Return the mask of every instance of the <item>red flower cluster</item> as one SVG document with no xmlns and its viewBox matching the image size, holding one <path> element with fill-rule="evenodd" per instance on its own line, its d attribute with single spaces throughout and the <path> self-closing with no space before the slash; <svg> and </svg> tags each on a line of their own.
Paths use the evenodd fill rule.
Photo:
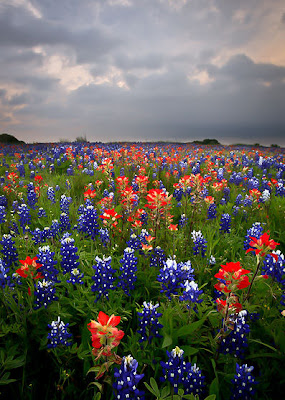
<svg viewBox="0 0 285 400">
<path fill-rule="evenodd" d="M 121 218 L 123 216 L 115 212 L 115 211 L 114 207 L 113 209 L 109 209 L 105 210 L 105 212 L 101 215 L 100 216 L 101 219 L 103 219 L 103 222 L 106 226 L 108 223 L 114 227 L 118 224 L 117 219 Z"/>
<path fill-rule="evenodd" d="M 243 269 L 239 262 L 233 263 L 235 262 L 230 262 L 225 265 L 221 265 L 222 268 L 219 271 L 215 276 L 216 278 L 220 280 L 214 287 L 219 291 L 224 292 L 225 294 L 233 292 L 237 290 L 243 289 L 249 286 L 250 284 L 247 274 L 251 271 Z"/>
<path fill-rule="evenodd" d="M 22 265 L 22 266 L 16 270 L 16 273 L 20 275 L 21 277 L 26 278 L 30 276 L 34 279 L 44 278 L 43 277 L 43 276 L 40 272 L 36 271 L 43 265 L 41 264 L 36 262 L 37 258 L 38 257 L 34 257 L 32 260 L 28 255 L 25 260 L 19 260 Z"/>
<path fill-rule="evenodd" d="M 117 347 L 124 335 L 124 331 L 116 329 L 116 326 L 120 323 L 121 317 L 112 315 L 110 317 L 106 314 L 100 310 L 97 321 L 93 320 L 87 325 L 89 330 L 91 334 L 93 350 L 93 354 L 97 356 L 99 355 L 110 356 L 112 348 Z"/>
<path fill-rule="evenodd" d="M 229 314 L 227 315 L 239 313 L 242 309 L 242 305 L 234 298 L 237 296 L 231 296 L 230 299 L 229 303 L 227 303 L 227 300 L 223 300 L 219 298 L 216 300 L 217 306 L 218 311 L 224 316 L 227 314 Z"/>
<path fill-rule="evenodd" d="M 95 190 L 91 190 L 90 187 L 88 190 L 84 192 L 84 200 L 86 201 L 88 199 L 92 199 L 96 197 L 96 193 Z"/>
<path fill-rule="evenodd" d="M 159 212 L 162 208 L 168 204 L 167 197 L 165 193 L 160 189 L 152 189 L 148 191 L 148 196 L 147 194 L 146 198 L 148 202 L 149 203 L 145 206 L 152 210 L 159 210 Z"/>
<path fill-rule="evenodd" d="M 280 243 L 276 243 L 273 239 L 270 239 L 270 235 L 267 233 L 265 233 L 258 239 L 254 237 L 249 237 L 253 240 L 248 244 L 252 247 L 245 251 L 247 253 L 251 251 L 254 251 L 256 255 L 261 255 L 262 257 L 268 254 L 271 254 L 273 258 L 277 261 L 279 257 L 275 254 L 271 253 L 271 251 L 275 249 L 277 245 L 281 244 Z"/>
</svg>

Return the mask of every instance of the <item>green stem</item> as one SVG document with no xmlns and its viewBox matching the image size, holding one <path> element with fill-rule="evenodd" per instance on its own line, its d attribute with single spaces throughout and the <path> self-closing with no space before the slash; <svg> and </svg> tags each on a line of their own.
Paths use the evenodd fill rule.
<svg viewBox="0 0 285 400">
<path fill-rule="evenodd" d="M 245 298 L 245 302 L 248 299 L 250 294 L 253 283 L 259 271 L 260 264 L 260 260 L 258 256 L 258 258 L 257 265 L 255 273 L 249 287 L 247 294 Z"/>
</svg>

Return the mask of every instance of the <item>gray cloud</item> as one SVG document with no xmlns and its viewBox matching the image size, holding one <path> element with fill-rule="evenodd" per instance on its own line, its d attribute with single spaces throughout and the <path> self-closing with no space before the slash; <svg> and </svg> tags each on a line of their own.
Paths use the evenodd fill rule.
<svg viewBox="0 0 285 400">
<path fill-rule="evenodd" d="M 0 131 L 8 131 L 24 140 L 53 140 L 63 137 L 74 139 L 81 134 L 87 134 L 88 140 L 148 140 L 178 139 L 186 141 L 206 137 L 216 137 L 225 140 L 249 139 L 249 132 L 256 142 L 269 141 L 275 137 L 281 143 L 285 128 L 285 66 L 271 32 L 281 33 L 285 26 L 280 23 L 280 15 L 275 11 L 283 0 L 239 0 L 199 0 L 170 2 L 166 0 L 133 0 L 128 3 L 96 0 L 32 0 L 33 9 L 22 6 L 0 6 L 0 97 L 3 108 L 0 121 Z M 262 62 L 258 62 L 258 52 L 251 54 L 254 43 L 259 43 L 263 37 Z M 274 64 L 271 60 L 279 56 L 281 61 Z"/>
<path fill-rule="evenodd" d="M 249 57 L 244 54 L 238 54 L 230 59 L 225 65 L 219 68 L 213 65 L 201 65 L 201 68 L 205 68 L 211 76 L 219 77 L 226 76 L 231 77 L 247 84 L 249 80 L 251 82 L 259 80 L 266 82 L 270 82 L 281 81 L 285 78 L 285 66 L 277 66 L 272 64 L 258 63 L 254 63 Z"/>
</svg>

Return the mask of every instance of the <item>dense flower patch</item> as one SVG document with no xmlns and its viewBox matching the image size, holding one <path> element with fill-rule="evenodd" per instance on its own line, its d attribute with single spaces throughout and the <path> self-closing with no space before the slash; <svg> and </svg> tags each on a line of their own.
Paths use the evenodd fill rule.
<svg viewBox="0 0 285 400">
<path fill-rule="evenodd" d="M 284 381 L 283 367 L 285 359 L 285 263 L 284 259 L 285 193 L 285 158 L 283 149 L 213 147 L 173 144 L 135 144 L 67 143 L 26 146 L 8 146 L 0 148 L 0 314 L 1 320 L 0 343 L 0 385 L 5 398 L 39 399 L 43 394 L 49 399 L 169 399 L 274 399 L 281 392 Z"/>
</svg>

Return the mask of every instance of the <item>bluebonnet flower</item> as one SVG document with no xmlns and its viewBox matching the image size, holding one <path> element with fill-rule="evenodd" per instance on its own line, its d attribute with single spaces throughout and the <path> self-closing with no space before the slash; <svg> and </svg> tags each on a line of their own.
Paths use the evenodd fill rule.
<svg viewBox="0 0 285 400">
<path fill-rule="evenodd" d="M 31 231 L 32 237 L 32 239 L 35 245 L 39 244 L 44 242 L 46 238 L 45 237 L 43 231 L 42 232 L 39 228 L 35 228 L 35 230 L 33 231 Z"/>
<path fill-rule="evenodd" d="M 239 213 L 240 209 L 240 207 L 235 205 L 233 205 L 232 210 L 232 214 L 235 216 Z M 244 209 L 243 211 L 245 211 Z"/>
<path fill-rule="evenodd" d="M 253 177 L 253 170 L 251 167 L 249 170 L 248 168 L 247 175 L 247 176 L 249 179 Z"/>
<path fill-rule="evenodd" d="M 52 219 L 52 223 L 50 227 L 48 227 L 44 228 L 44 232 L 46 229 L 45 237 L 48 238 L 54 238 L 59 235 L 60 228 L 60 224 L 57 219 L 53 220 Z"/>
<path fill-rule="evenodd" d="M 135 233 L 131 233 L 130 236 L 130 238 L 126 243 L 128 246 L 129 247 L 135 250 L 137 249 L 141 249 L 141 243 L 140 239 Z"/>
<path fill-rule="evenodd" d="M 183 228 L 187 223 L 189 219 L 187 218 L 185 214 L 181 214 L 181 216 L 179 222 L 178 221 L 179 226 Z"/>
<path fill-rule="evenodd" d="M 151 254 L 150 261 L 150 267 L 157 267 L 162 268 L 166 260 L 166 256 L 164 251 L 161 247 L 157 246 L 153 251 Z"/>
<path fill-rule="evenodd" d="M 71 227 L 69 216 L 69 214 L 62 212 L 60 215 L 59 228 L 60 232 L 68 231 Z"/>
<path fill-rule="evenodd" d="M 62 194 L 60 200 L 60 208 L 62 213 L 70 214 L 69 213 L 69 207 L 72 202 L 72 198 L 70 197 L 68 197 L 64 194 Z"/>
<path fill-rule="evenodd" d="M 285 286 L 285 264 L 284 255 L 280 252 L 282 251 L 278 250 L 271 253 L 277 256 L 277 260 L 270 254 L 266 255 L 265 260 L 264 258 L 263 265 L 262 269 L 264 273 L 265 274 L 271 276 L 273 280 L 275 280 L 280 284 Z"/>
<path fill-rule="evenodd" d="M 180 286 L 183 288 L 183 292 L 181 296 L 179 297 L 180 301 L 184 301 L 188 302 L 187 307 L 189 309 L 193 308 L 195 312 L 197 309 L 197 304 L 201 303 L 204 299 L 199 299 L 199 296 L 204 292 L 201 290 L 199 290 L 198 285 L 195 281 L 191 280 L 191 281 L 187 280 Z M 191 306 L 193 302 L 194 306 Z"/>
<path fill-rule="evenodd" d="M 57 202 L 55 200 L 55 195 L 54 188 L 52 187 L 48 187 L 47 192 L 47 198 L 53 203 Z"/>
<path fill-rule="evenodd" d="M 145 210 L 144 212 L 142 212 L 139 218 L 139 219 L 142 223 L 143 227 L 145 225 L 147 225 L 148 219 L 148 214 Z"/>
<path fill-rule="evenodd" d="M 121 287 L 125 293 L 129 296 L 130 295 L 130 291 L 134 289 L 134 284 L 137 279 L 136 273 L 137 271 L 137 258 L 134 254 L 134 250 L 128 247 L 124 250 L 124 254 L 123 257 L 120 261 L 121 265 L 120 269 L 121 273 L 119 280 L 118 287 Z"/>
<path fill-rule="evenodd" d="M 34 293 L 35 297 L 35 304 L 34 309 L 37 309 L 42 307 L 43 306 L 46 308 L 51 303 L 56 300 L 58 300 L 58 298 L 55 294 L 55 286 L 54 288 L 55 283 L 51 281 L 42 280 L 44 281 L 38 281 L 35 285 L 35 289 Z"/>
<path fill-rule="evenodd" d="M 244 353 L 248 345 L 247 335 L 248 335 L 250 331 L 250 327 L 247 323 L 247 319 L 249 318 L 248 312 L 246 310 L 242 310 L 237 314 L 232 314 L 229 319 L 233 325 L 233 329 L 229 330 L 228 334 L 223 338 L 221 340 L 219 348 L 219 352 L 225 354 L 232 354 L 236 357 L 243 358 Z"/>
<path fill-rule="evenodd" d="M 79 268 L 73 268 L 70 272 L 70 278 L 65 282 L 70 283 L 72 283 L 74 285 L 79 284 L 83 284 L 82 278 L 84 277 L 84 273 L 81 272 Z"/>
<path fill-rule="evenodd" d="M 79 256 L 76 254 L 78 249 L 75 247 L 74 243 L 74 239 L 70 237 L 68 233 L 64 235 L 64 236 L 60 242 L 61 242 L 61 247 L 60 251 L 62 258 L 61 262 L 61 266 L 63 273 L 63 274 L 70 273 L 73 268 L 77 268 L 79 265 L 79 261 L 78 263 Z"/>
<path fill-rule="evenodd" d="M 195 231 L 195 230 L 191 232 L 191 236 L 194 243 L 193 252 L 194 255 L 198 255 L 200 252 L 202 257 L 205 257 L 207 246 L 207 241 L 205 240 L 201 231 Z"/>
<path fill-rule="evenodd" d="M 50 280 L 55 282 L 59 282 L 57 277 L 59 272 L 55 267 L 56 266 L 57 262 L 54 258 L 55 253 L 51 251 L 49 246 L 47 245 L 48 246 L 39 247 L 39 251 L 37 255 L 38 259 L 38 263 L 42 265 L 39 270 L 46 280 Z"/>
<path fill-rule="evenodd" d="M 19 171 L 19 176 L 21 177 L 25 177 L 25 168 L 23 164 L 18 164 L 17 167 L 18 173 Z"/>
<path fill-rule="evenodd" d="M 243 206 L 246 207 L 251 207 L 253 202 L 252 197 L 248 195 L 246 195 L 244 200 L 243 201 Z"/>
<path fill-rule="evenodd" d="M 136 331 L 142 336 L 139 340 L 140 343 L 146 341 L 151 344 L 153 337 L 163 337 L 159 334 L 159 330 L 164 326 L 158 322 L 158 318 L 162 316 L 162 313 L 157 313 L 157 308 L 159 307 L 159 303 L 153 305 L 151 301 L 148 303 L 144 301 L 143 303 L 143 307 L 142 311 L 137 313 L 139 322 L 139 329 Z"/>
<path fill-rule="evenodd" d="M 14 285 L 11 282 L 11 278 L 8 274 L 10 270 L 10 268 L 6 267 L 4 262 L 3 262 L 0 257 L 0 288 L 1 286 L 3 290 L 6 286 L 11 287 Z"/>
<path fill-rule="evenodd" d="M 165 293 L 169 300 L 171 299 L 171 295 L 176 295 L 182 284 L 187 280 L 194 280 L 194 274 L 193 276 L 194 269 L 192 268 L 190 260 L 184 263 L 177 263 L 173 258 L 168 258 L 164 264 L 163 268 L 160 269 L 160 273 L 157 277 L 157 280 L 162 283 L 162 288 L 161 293 Z"/>
<path fill-rule="evenodd" d="M 15 221 L 11 220 L 9 226 L 9 231 L 11 235 L 11 236 L 15 237 L 15 236 L 20 234 L 18 225 L 17 224 Z"/>
<path fill-rule="evenodd" d="M 230 177 L 229 180 L 230 183 L 234 183 L 237 187 L 238 186 L 242 183 L 243 179 L 243 177 L 241 173 L 241 172 L 236 173 L 235 170 Z"/>
<path fill-rule="evenodd" d="M 109 242 L 110 244 L 110 239 L 109 232 L 107 228 L 100 228 L 98 232 L 99 234 L 100 239 L 103 245 L 104 246 L 106 247 Z"/>
<path fill-rule="evenodd" d="M 140 381 L 144 376 L 144 374 L 137 374 L 138 362 L 130 355 L 123 357 L 122 362 L 119 369 L 117 368 L 114 369 L 114 376 L 117 380 L 112 384 L 115 391 L 114 395 L 117 400 L 125 400 L 129 399 L 140 400 L 145 400 L 144 391 L 138 389 L 138 385 Z"/>
<path fill-rule="evenodd" d="M 112 259 L 110 256 L 102 259 L 96 255 L 95 260 L 97 264 L 92 267 L 95 271 L 95 275 L 91 278 L 96 282 L 90 287 L 92 291 L 97 293 L 97 298 L 96 296 L 95 303 L 104 295 L 108 300 L 109 296 L 109 291 L 114 289 L 115 271 L 111 266 Z"/>
<path fill-rule="evenodd" d="M 217 207 L 215 203 L 211 203 L 213 204 L 210 204 L 208 209 L 207 212 L 207 218 L 208 220 L 215 219 L 217 215 Z"/>
<path fill-rule="evenodd" d="M 251 374 L 254 368 L 253 366 L 248 367 L 246 363 L 240 366 L 237 362 L 236 367 L 236 374 L 233 380 L 231 381 L 233 385 L 232 390 L 232 395 L 231 399 L 234 400 L 239 399 L 244 400 L 248 400 L 253 399 L 255 392 L 254 386 L 259 382 L 256 382 L 254 376 Z"/>
<path fill-rule="evenodd" d="M 209 265 L 215 265 L 216 264 L 216 260 L 214 256 L 212 254 L 209 259 Z"/>
<path fill-rule="evenodd" d="M 227 213 L 223 214 L 222 214 L 220 222 L 220 231 L 225 233 L 229 233 L 231 229 L 231 216 Z"/>
<path fill-rule="evenodd" d="M 74 175 L 74 171 L 72 167 L 73 166 L 71 166 L 67 168 L 66 173 L 68 176 L 73 176 Z"/>
<path fill-rule="evenodd" d="M 196 364 L 187 363 L 186 368 L 186 375 L 183 380 L 184 392 L 186 395 L 191 393 L 196 396 L 198 394 L 199 398 L 203 395 L 205 387 L 205 378 L 202 374 L 202 372 Z"/>
<path fill-rule="evenodd" d="M 97 236 L 99 231 L 98 216 L 97 212 L 95 208 L 88 199 L 86 202 L 85 208 L 84 206 L 80 215 L 79 214 L 77 229 L 78 231 L 83 233 L 87 236 L 94 240 L 96 236 Z"/>
<path fill-rule="evenodd" d="M 225 200 L 226 200 L 226 204 L 229 200 L 230 198 L 230 189 L 229 187 L 225 187 L 223 191 Z"/>
<path fill-rule="evenodd" d="M 48 326 L 51 330 L 47 337 L 50 342 L 47 346 L 49 348 L 55 348 L 60 345 L 66 346 L 70 346 L 73 342 L 69 341 L 72 336 L 72 334 L 68 332 L 67 327 L 68 329 L 69 323 L 65 324 L 58 316 L 58 321 L 52 321 Z"/>
<path fill-rule="evenodd" d="M 16 243 L 12 240 L 12 236 L 9 234 L 4 234 L 0 243 L 2 247 L 1 253 L 3 254 L 3 261 L 6 267 L 9 268 L 18 264 L 18 255 L 17 248 L 13 245 Z"/>
<path fill-rule="evenodd" d="M 168 381 L 174 389 L 174 393 L 178 393 L 179 384 L 182 384 L 186 370 L 186 363 L 184 360 L 184 351 L 177 346 L 170 352 L 166 351 L 168 358 L 167 362 L 160 361 L 160 364 L 162 368 L 163 374 L 160 378 L 161 382 Z"/>
<path fill-rule="evenodd" d="M 220 180 L 224 179 L 224 168 L 219 168 L 217 174 L 217 180 L 222 181 Z"/>
<path fill-rule="evenodd" d="M 37 193 L 36 195 L 35 189 L 33 183 L 31 183 L 30 186 L 31 187 L 27 186 L 27 203 L 31 209 L 35 209 L 36 208 L 35 206 L 38 200 Z"/>
<path fill-rule="evenodd" d="M 47 217 L 46 211 L 41 207 L 40 207 L 38 211 L 38 216 L 39 218 L 46 217 Z"/>
<path fill-rule="evenodd" d="M 247 181 L 247 185 L 249 190 L 255 189 L 259 189 L 259 179 L 255 177 L 253 177 Z"/>
<path fill-rule="evenodd" d="M 277 184 L 275 190 L 275 195 L 278 197 L 285 197 L 285 187 L 281 179 Z"/>
<path fill-rule="evenodd" d="M 140 242 L 144 244 L 148 244 L 148 240 L 147 242 L 146 237 L 150 236 L 149 235 L 148 231 L 146 229 L 142 229 L 140 234 L 139 237 Z"/>
<path fill-rule="evenodd" d="M 17 200 L 15 200 L 14 202 L 13 200 L 12 207 L 12 211 L 14 212 L 18 211 L 19 205 Z"/>
<path fill-rule="evenodd" d="M 242 202 L 242 198 L 243 200 L 242 195 L 243 194 L 238 194 L 235 201 L 235 205 L 237 205 L 237 206 L 241 204 Z"/>
<path fill-rule="evenodd" d="M 6 222 L 6 208 L 4 206 L 0 206 L 0 224 Z"/>
<path fill-rule="evenodd" d="M 252 241 L 251 237 L 257 238 L 258 240 L 263 233 L 263 227 L 262 227 L 260 222 L 255 222 L 250 229 L 247 230 L 247 235 L 245 236 L 244 245 L 244 250 L 248 250 L 250 247 L 249 243 Z"/>
<path fill-rule="evenodd" d="M 177 346 L 170 352 L 166 351 L 168 358 L 167 362 L 160 362 L 163 371 L 163 375 L 160 379 L 162 382 L 169 381 L 174 390 L 174 393 L 178 393 L 179 386 L 183 385 L 184 393 L 187 394 L 199 395 L 199 396 L 203 395 L 204 391 L 204 382 L 205 378 L 202 374 L 199 368 L 194 363 L 193 365 L 189 362 L 185 362 L 183 357 L 184 351 Z"/>
<path fill-rule="evenodd" d="M 0 195 L 0 205 L 6 207 L 7 207 L 8 203 L 7 198 L 6 199 L 5 195 Z"/>
<path fill-rule="evenodd" d="M 20 225 L 22 227 L 23 231 L 24 232 L 26 232 L 28 230 L 28 226 L 31 222 L 31 216 L 29 207 L 25 204 L 24 203 L 20 205 L 17 212 L 18 212 Z"/>
<path fill-rule="evenodd" d="M 181 188 L 176 188 L 173 193 L 173 197 L 176 199 L 178 203 L 180 203 L 184 194 L 183 189 Z"/>
</svg>

